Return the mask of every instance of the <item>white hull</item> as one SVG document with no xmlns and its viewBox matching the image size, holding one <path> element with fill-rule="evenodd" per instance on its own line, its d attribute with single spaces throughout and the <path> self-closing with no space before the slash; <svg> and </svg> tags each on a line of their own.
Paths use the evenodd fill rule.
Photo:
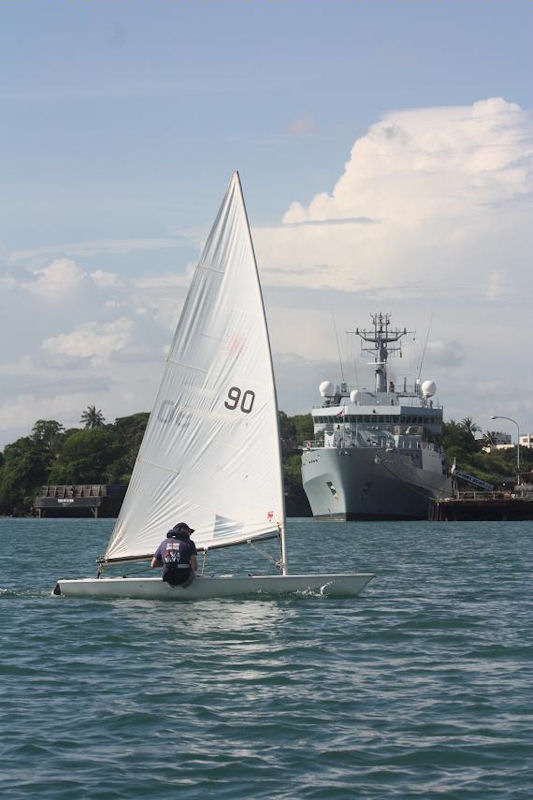
<svg viewBox="0 0 533 800">
<path fill-rule="evenodd" d="M 374 576 L 370 573 L 339 574 L 287 575 L 257 576 L 224 576 L 216 577 L 198 576 L 189 587 L 185 588 L 171 586 L 159 577 L 133 578 L 91 578 L 59 580 L 53 593 L 70 597 L 87 597 L 183 600 L 254 595 L 280 595 L 290 593 L 318 593 L 329 596 L 357 596 Z"/>
</svg>

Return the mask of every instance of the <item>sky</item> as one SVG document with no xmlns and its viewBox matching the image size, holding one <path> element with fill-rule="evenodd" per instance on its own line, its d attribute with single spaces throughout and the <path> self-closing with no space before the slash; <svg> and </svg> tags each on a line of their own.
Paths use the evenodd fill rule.
<svg viewBox="0 0 533 800">
<path fill-rule="evenodd" d="M 14 0 L 1 0 L 0 13 L 0 448 L 29 432 L 37 419 L 54 419 L 71 428 L 89 404 L 101 409 L 107 421 L 151 408 L 190 277 L 233 170 L 239 169 L 252 228 L 269 325 L 280 408 L 289 414 L 306 413 L 319 402 L 318 385 L 322 380 L 372 386 L 372 370 L 350 331 L 369 325 L 374 312 L 390 312 L 393 324 L 409 329 L 402 360 L 390 360 L 391 377 L 433 379 L 446 420 L 472 417 L 481 428 L 517 434 L 513 423 L 490 420 L 493 414 L 516 420 L 522 433 L 533 432 L 533 375 L 531 364 L 533 265 L 533 64 L 531 0 Z"/>
</svg>

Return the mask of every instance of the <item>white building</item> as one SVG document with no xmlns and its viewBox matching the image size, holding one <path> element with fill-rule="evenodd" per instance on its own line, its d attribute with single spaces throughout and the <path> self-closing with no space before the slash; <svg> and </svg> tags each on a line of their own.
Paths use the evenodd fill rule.
<svg viewBox="0 0 533 800">
<path fill-rule="evenodd" d="M 496 450 L 510 449 L 517 446 L 513 444 L 511 434 L 498 431 L 487 431 L 487 437 L 490 437 L 491 444 L 482 448 L 484 452 L 490 453 L 491 451 Z M 533 450 L 533 433 L 528 433 L 519 436 L 520 447 L 526 447 Z"/>
</svg>

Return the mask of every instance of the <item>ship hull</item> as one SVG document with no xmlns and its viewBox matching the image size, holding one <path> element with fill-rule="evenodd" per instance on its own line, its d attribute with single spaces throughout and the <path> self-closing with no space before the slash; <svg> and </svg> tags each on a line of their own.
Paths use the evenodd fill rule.
<svg viewBox="0 0 533 800">
<path fill-rule="evenodd" d="M 315 448 L 304 451 L 302 455 L 302 474 L 303 486 L 310 503 L 313 516 L 317 518 L 343 521 L 356 520 L 408 520 L 427 519 L 430 503 L 434 498 L 450 495 L 452 487 L 450 477 L 444 474 L 440 454 L 434 451 L 412 454 L 373 448 L 353 448 Z"/>
</svg>

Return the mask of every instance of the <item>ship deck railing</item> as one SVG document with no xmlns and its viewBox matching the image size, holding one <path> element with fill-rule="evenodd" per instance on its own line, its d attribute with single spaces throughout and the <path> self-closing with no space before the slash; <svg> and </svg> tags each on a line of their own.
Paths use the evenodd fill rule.
<svg viewBox="0 0 533 800">
<path fill-rule="evenodd" d="M 439 502 L 452 502 L 461 501 L 465 502 L 472 501 L 479 501 L 508 502 L 511 500 L 518 500 L 533 501 L 533 491 L 517 491 L 501 490 L 486 491 L 480 490 L 472 490 L 470 491 L 457 491 L 453 496 L 440 499 Z"/>
<path fill-rule="evenodd" d="M 414 450 L 419 451 L 422 449 L 431 449 L 438 452 L 441 448 L 435 443 L 423 441 L 414 441 L 407 446 L 394 446 L 389 443 L 377 442 L 373 443 L 369 442 L 363 444 L 362 442 L 342 437 L 335 442 L 325 442 L 324 439 L 312 439 L 304 441 L 301 447 L 302 450 L 307 450 L 319 448 L 336 449 L 382 449 L 401 452 L 405 452 Z"/>
</svg>

